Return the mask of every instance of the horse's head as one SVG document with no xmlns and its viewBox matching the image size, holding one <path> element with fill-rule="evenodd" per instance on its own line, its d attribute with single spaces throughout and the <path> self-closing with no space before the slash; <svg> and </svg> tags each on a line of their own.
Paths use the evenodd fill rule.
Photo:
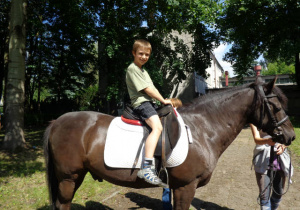
<svg viewBox="0 0 300 210">
<path fill-rule="evenodd" d="M 295 138 L 295 134 L 294 129 L 286 113 L 287 103 L 287 98 L 275 84 L 277 77 L 268 83 L 263 83 L 261 77 L 257 77 L 256 81 L 253 85 L 256 93 L 254 111 L 250 120 L 250 121 L 260 129 L 265 132 L 272 136 L 274 141 L 287 145 L 290 145 Z"/>
</svg>

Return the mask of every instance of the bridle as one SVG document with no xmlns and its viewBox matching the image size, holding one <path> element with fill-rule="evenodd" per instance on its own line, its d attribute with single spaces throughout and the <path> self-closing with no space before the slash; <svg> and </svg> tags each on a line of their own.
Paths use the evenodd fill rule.
<svg viewBox="0 0 300 210">
<path fill-rule="evenodd" d="M 263 101 L 260 115 L 260 119 L 258 129 L 260 130 L 262 127 L 264 115 L 264 110 L 266 106 L 267 112 L 268 114 L 272 123 L 272 127 L 269 129 L 273 131 L 272 136 L 275 139 L 281 139 L 283 135 L 281 125 L 286 122 L 289 118 L 287 114 L 283 119 L 281 119 L 278 123 L 276 118 L 274 115 L 271 110 L 270 101 L 269 103 L 269 98 L 278 97 L 277 95 L 273 94 L 272 93 L 266 96 L 264 91 L 262 85 L 259 85 L 258 88 L 258 93 L 263 99 Z M 271 134 L 272 133 L 268 134 L 271 135 Z"/>
<path fill-rule="evenodd" d="M 269 99 L 275 97 L 279 98 L 278 97 L 277 95 L 272 93 L 266 96 L 264 91 L 262 85 L 258 85 L 257 93 L 263 98 L 262 106 L 260 112 L 260 118 L 259 123 L 258 130 L 261 130 L 262 128 L 263 121 L 265 108 L 266 106 L 267 112 L 271 121 L 271 128 L 268 130 L 272 130 L 272 139 L 273 137 L 274 141 L 280 141 L 283 137 L 282 129 L 280 126 L 286 122 L 289 118 L 288 115 L 287 115 L 278 122 L 271 110 L 271 107 Z M 282 195 L 286 194 L 289 188 L 290 181 L 288 180 L 288 186 L 286 191 L 282 193 L 278 193 L 274 188 L 273 183 L 276 172 L 276 171 L 273 170 L 273 162 L 271 162 L 269 166 L 270 166 L 270 182 L 266 188 L 260 193 L 258 197 L 258 201 L 268 188 L 271 189 L 269 190 L 268 201 L 270 198 L 271 193 L 272 189 L 278 195 Z M 274 146 L 271 146 L 270 153 L 270 157 L 274 157 Z M 291 160 L 290 158 L 289 174 L 289 178 L 290 180 L 291 174 Z M 266 205 L 260 202 L 259 202 L 260 205 Z M 271 135 L 271 132 L 267 134 Z"/>
</svg>

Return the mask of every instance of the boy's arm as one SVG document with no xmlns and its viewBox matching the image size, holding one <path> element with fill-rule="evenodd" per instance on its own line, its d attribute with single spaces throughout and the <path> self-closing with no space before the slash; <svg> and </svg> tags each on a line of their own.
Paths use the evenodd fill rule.
<svg viewBox="0 0 300 210">
<path fill-rule="evenodd" d="M 143 89 L 144 92 L 152 98 L 157 100 L 166 105 L 167 104 L 171 104 L 172 106 L 172 102 L 168 99 L 164 99 L 158 91 L 159 90 L 150 87 L 146 87 L 148 88 Z"/>
</svg>

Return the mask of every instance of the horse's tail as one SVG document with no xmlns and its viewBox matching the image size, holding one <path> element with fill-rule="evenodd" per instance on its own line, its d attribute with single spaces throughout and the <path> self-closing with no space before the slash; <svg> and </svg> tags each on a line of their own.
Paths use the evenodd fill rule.
<svg viewBox="0 0 300 210">
<path fill-rule="evenodd" d="M 44 153 L 46 168 L 46 174 L 47 182 L 49 193 L 50 201 L 52 205 L 52 209 L 55 209 L 55 203 L 57 198 L 58 188 L 58 181 L 55 175 L 53 159 L 50 145 L 49 144 L 49 140 L 50 134 L 54 121 L 52 121 L 50 125 L 47 128 L 44 134 L 43 140 L 44 142 Z"/>
</svg>

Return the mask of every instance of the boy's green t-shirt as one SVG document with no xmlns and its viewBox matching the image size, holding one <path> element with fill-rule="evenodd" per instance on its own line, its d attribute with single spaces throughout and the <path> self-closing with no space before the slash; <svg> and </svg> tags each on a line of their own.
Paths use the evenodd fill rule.
<svg viewBox="0 0 300 210">
<path fill-rule="evenodd" d="M 126 82 L 128 91 L 131 101 L 131 105 L 135 108 L 141 105 L 143 102 L 148 101 L 155 101 L 151 97 L 142 91 L 144 89 L 148 87 L 152 87 L 152 88 L 156 89 L 149 75 L 146 70 L 142 69 L 141 69 L 136 65 L 133 63 L 129 65 L 129 66 L 126 73 Z"/>
</svg>

